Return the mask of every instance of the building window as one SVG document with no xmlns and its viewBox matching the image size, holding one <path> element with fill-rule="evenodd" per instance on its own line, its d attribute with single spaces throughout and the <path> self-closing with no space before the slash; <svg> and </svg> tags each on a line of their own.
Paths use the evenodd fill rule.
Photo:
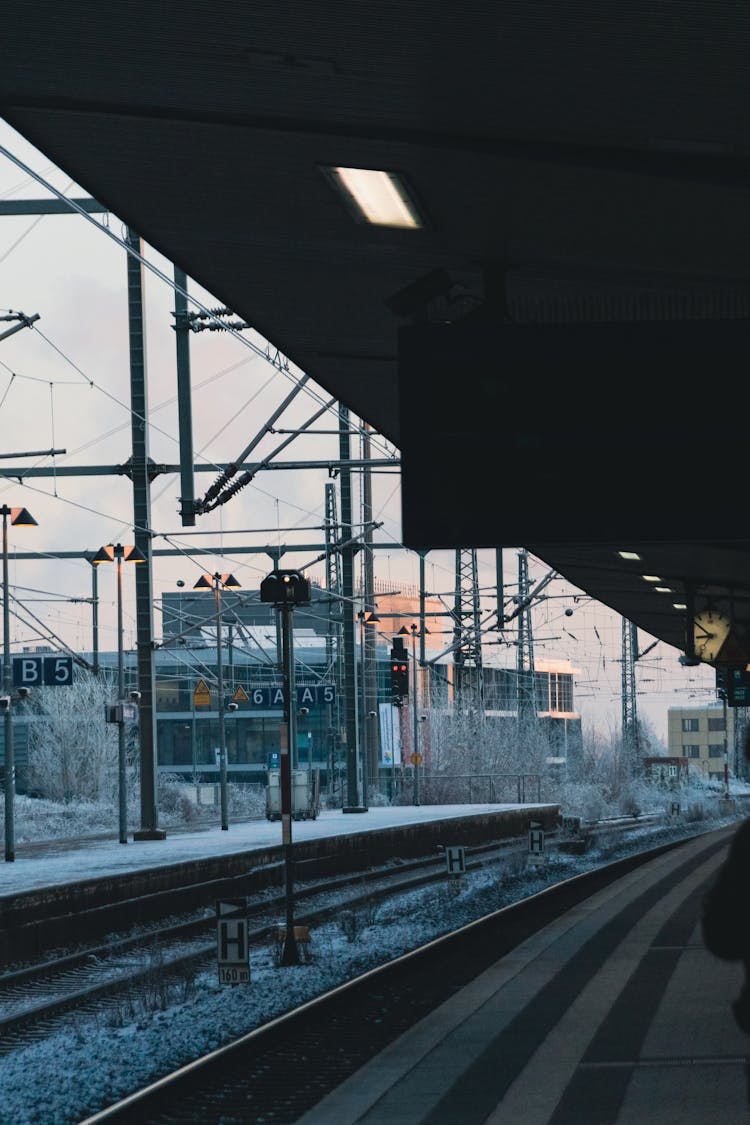
<svg viewBox="0 0 750 1125">
<path fill-rule="evenodd" d="M 727 728 L 723 717 L 708 717 L 708 731 L 723 731 Z"/>
<path fill-rule="evenodd" d="M 709 746 L 708 750 L 709 758 L 716 758 L 723 757 L 724 753 L 723 747 L 717 746 Z"/>
<path fill-rule="evenodd" d="M 695 744 L 686 745 L 683 746 L 684 756 L 690 758 L 700 758 L 700 746 Z"/>
<path fill-rule="evenodd" d="M 682 732 L 697 732 L 699 729 L 699 722 L 698 718 L 682 718 Z"/>
</svg>

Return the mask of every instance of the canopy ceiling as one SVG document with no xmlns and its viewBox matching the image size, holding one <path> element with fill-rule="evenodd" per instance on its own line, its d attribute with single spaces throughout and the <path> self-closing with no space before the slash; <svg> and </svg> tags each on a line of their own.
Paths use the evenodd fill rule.
<svg viewBox="0 0 750 1125">
<path fill-rule="evenodd" d="M 737 3 L 561 0 L 469 0 L 459 7 L 414 0 L 217 3 L 114 1 L 107 5 L 28 0 L 15 19 L 5 19 L 0 54 L 0 114 L 98 200 L 243 318 L 344 404 L 400 446 L 398 329 L 416 320 L 441 323 L 552 324 L 748 317 L 750 77 L 747 56 L 750 10 Z M 672 607 L 692 591 L 698 603 L 721 602 L 744 640 L 750 631 L 750 540 L 744 537 L 744 496 L 706 512 L 703 500 L 720 497 L 721 437 L 713 430 L 715 461 L 697 460 L 695 525 L 640 544 L 645 566 L 623 563 L 611 541 L 548 541 L 543 523 L 525 545 L 574 583 L 657 637 L 683 649 L 685 615 Z M 356 223 L 322 170 L 332 165 L 398 171 L 413 193 L 426 224 L 416 231 Z M 581 394 L 568 370 L 571 409 L 584 410 L 594 427 L 619 406 L 605 373 L 597 401 Z M 501 510 L 490 505 L 471 545 L 504 544 Z M 701 417 L 718 409 L 718 371 L 704 385 L 687 388 Z M 643 572 L 660 575 L 675 595 L 657 594 Z M 631 452 L 636 465 L 643 453 L 636 424 Z M 505 487 L 523 488 L 521 463 Z M 440 544 L 451 545 L 450 512 Z M 686 433 L 687 460 L 696 445 Z"/>
</svg>

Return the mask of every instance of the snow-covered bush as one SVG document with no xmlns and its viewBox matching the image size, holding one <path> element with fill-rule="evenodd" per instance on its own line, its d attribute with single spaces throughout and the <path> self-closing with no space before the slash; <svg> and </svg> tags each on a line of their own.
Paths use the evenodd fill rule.
<svg viewBox="0 0 750 1125">
<path fill-rule="evenodd" d="M 117 761 L 118 749 L 117 726 L 105 722 L 105 705 L 109 702 L 110 688 L 104 681 L 83 670 L 77 670 L 74 682 L 66 687 L 44 687 L 35 692 L 31 698 L 32 715 L 29 727 L 28 773 L 27 782 L 29 792 L 55 801 L 73 801 L 108 802 L 116 800 L 118 780 Z"/>
</svg>

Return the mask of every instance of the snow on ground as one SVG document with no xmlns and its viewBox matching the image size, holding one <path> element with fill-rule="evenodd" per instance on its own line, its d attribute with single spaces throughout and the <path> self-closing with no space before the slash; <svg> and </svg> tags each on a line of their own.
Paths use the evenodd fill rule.
<svg viewBox="0 0 750 1125">
<path fill-rule="evenodd" d="M 463 876 L 458 894 L 451 888 L 422 888 L 386 904 L 359 911 L 353 936 L 334 922 L 312 929 L 312 961 L 295 967 L 277 967 L 272 948 L 251 956 L 251 984 L 233 987 L 219 986 L 216 970 L 204 973 L 172 994 L 164 1010 L 133 1010 L 124 1004 L 116 1013 L 96 1018 L 72 1017 L 66 1030 L 0 1059 L 0 1122 L 16 1125 L 73 1125 L 177 1067 L 207 1053 L 270 1018 L 375 965 L 399 955 L 444 932 L 603 861 L 601 852 L 581 857 L 551 856 L 545 873 L 520 867 L 518 858 L 509 858 L 501 870 L 480 869 Z M 255 823 L 189 834 L 160 842 L 97 844 L 70 855 L 31 858 L 4 865 L 0 873 L 2 892 L 156 863 L 174 863 L 198 854 L 219 854 L 279 840 L 280 826 Z M 371 810 L 365 814 L 324 813 L 317 822 L 295 824 L 295 839 L 442 817 L 453 817 L 494 806 L 419 807 Z M 698 826 L 685 824 L 682 828 L 662 829 L 656 843 L 668 834 L 691 835 Z"/>
</svg>

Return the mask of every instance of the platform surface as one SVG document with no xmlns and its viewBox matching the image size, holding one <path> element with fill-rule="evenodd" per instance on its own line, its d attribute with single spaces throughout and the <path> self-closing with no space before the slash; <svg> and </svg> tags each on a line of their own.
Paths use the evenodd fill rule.
<svg viewBox="0 0 750 1125">
<path fill-rule="evenodd" d="M 704 949 L 699 928 L 699 901 L 726 850 L 704 856 L 705 843 L 693 842 L 620 879 L 522 944 L 393 1043 L 298 1120 L 298 1125 L 631 1125 L 745 1125 L 750 1121 L 745 1067 L 750 1041 L 735 1025 L 729 1008 L 744 978 L 741 964 L 720 962 Z M 711 836 L 729 841 L 733 828 Z"/>
<path fill-rule="evenodd" d="M 17 844 L 14 862 L 0 862 L 0 897 L 100 876 L 125 874 L 139 870 L 192 861 L 202 858 L 268 849 L 282 844 L 281 822 L 264 819 L 230 822 L 227 831 L 215 826 L 170 833 L 165 840 L 133 840 L 131 832 L 127 844 L 120 844 L 115 835 L 111 840 L 50 841 L 46 844 Z M 466 804 L 374 807 L 363 813 L 344 814 L 341 810 L 323 810 L 315 820 L 294 821 L 292 827 L 293 842 L 430 823 L 436 821 L 521 810 L 533 817 L 536 809 L 555 807 L 551 804 Z"/>
</svg>

